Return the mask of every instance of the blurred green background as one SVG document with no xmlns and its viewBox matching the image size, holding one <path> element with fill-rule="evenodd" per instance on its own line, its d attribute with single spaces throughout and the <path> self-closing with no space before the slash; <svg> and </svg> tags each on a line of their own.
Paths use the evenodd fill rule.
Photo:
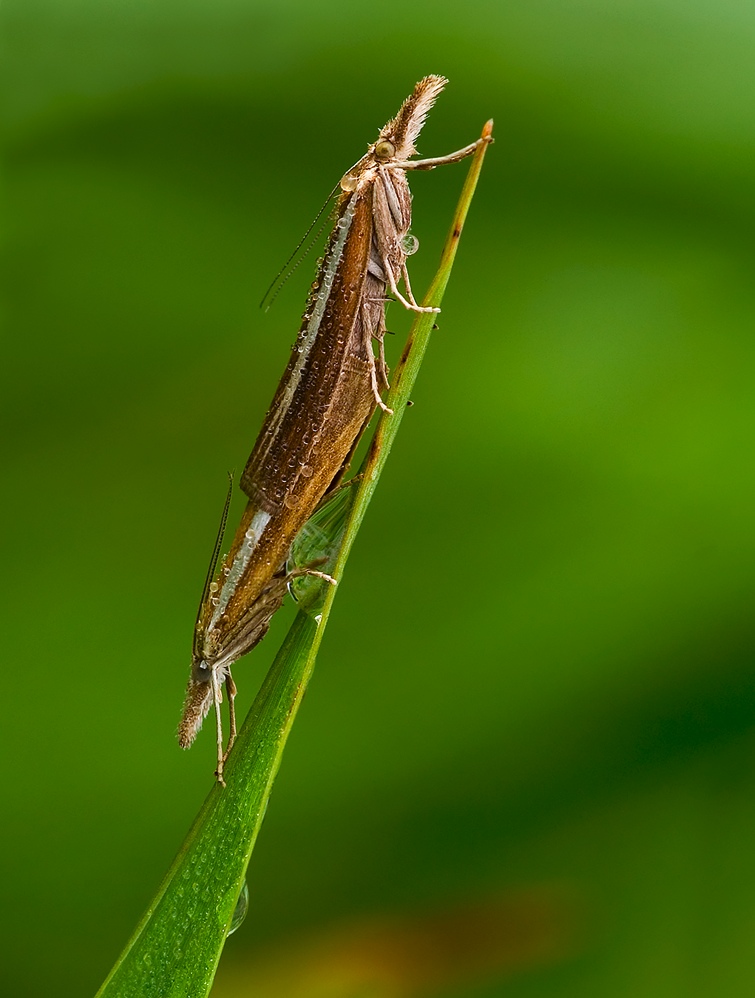
<svg viewBox="0 0 755 998">
<path fill-rule="evenodd" d="M 6 6 L 8 317 L 3 346 L 3 586 L 5 687 L 0 991 L 15 998 L 93 994 L 148 903 L 212 781 L 212 734 L 183 755 L 175 742 L 195 612 L 230 470 L 242 468 L 289 352 L 314 264 L 307 260 L 267 315 L 256 306 L 329 190 L 425 73 L 451 79 L 423 133 L 420 152 L 438 156 L 472 140 L 490 115 L 497 130 L 415 400 L 353 555 L 250 869 L 251 914 L 227 947 L 213 994 L 340 998 L 750 995 L 755 978 L 755 755 L 753 417 L 755 7 L 740 0 L 520 0 L 423 5 L 175 0 L 27 0 Z M 420 251 L 410 264 L 416 292 L 427 287 L 465 172 L 462 165 L 412 177 Z M 293 616 L 289 606 L 262 647 L 236 669 L 242 714 Z M 407 319 L 393 305 L 388 325 L 403 335 Z"/>
</svg>

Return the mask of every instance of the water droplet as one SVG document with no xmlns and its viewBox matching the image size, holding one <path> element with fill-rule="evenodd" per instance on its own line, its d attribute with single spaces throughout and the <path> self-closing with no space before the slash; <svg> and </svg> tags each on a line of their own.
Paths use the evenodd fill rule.
<svg viewBox="0 0 755 998">
<path fill-rule="evenodd" d="M 405 255 L 408 256 L 412 255 L 417 252 L 419 245 L 419 241 L 417 237 L 409 233 L 401 238 L 401 247 Z"/>
</svg>

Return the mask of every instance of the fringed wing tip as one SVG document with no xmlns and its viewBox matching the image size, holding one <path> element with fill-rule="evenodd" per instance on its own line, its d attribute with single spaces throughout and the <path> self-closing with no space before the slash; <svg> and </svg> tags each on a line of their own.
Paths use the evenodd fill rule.
<svg viewBox="0 0 755 998">
<path fill-rule="evenodd" d="M 181 718 L 178 728 L 178 740 L 181 748 L 186 749 L 190 747 L 196 737 L 209 710 L 212 703 L 212 687 L 210 683 L 199 683 L 190 678 L 188 685 Z"/>
</svg>

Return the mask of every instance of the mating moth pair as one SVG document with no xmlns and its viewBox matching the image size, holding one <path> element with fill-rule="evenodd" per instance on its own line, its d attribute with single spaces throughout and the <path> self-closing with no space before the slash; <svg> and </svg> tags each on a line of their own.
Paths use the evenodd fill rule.
<svg viewBox="0 0 755 998">
<path fill-rule="evenodd" d="M 412 312 L 435 311 L 418 305 L 412 292 L 405 259 L 417 246 L 410 234 L 411 196 L 406 175 L 409 170 L 428 170 L 469 157 L 486 138 L 440 158 L 412 160 L 418 136 L 428 113 L 447 81 L 431 74 L 420 81 L 365 154 L 342 178 L 333 227 L 306 308 L 297 340 L 239 484 L 249 500 L 228 553 L 222 558 L 216 579 L 213 564 L 205 586 L 195 626 L 191 673 L 179 729 L 180 746 L 189 747 L 212 706 L 217 718 L 218 779 L 223 783 L 223 767 L 236 735 L 232 665 L 263 639 L 294 575 L 319 574 L 315 566 L 287 570 L 287 561 L 294 538 L 337 486 L 376 407 L 390 412 L 381 395 L 389 386 L 383 347 L 386 302 L 394 298 Z M 222 686 L 226 688 L 230 709 L 230 736 L 224 748 L 221 720 Z"/>
</svg>

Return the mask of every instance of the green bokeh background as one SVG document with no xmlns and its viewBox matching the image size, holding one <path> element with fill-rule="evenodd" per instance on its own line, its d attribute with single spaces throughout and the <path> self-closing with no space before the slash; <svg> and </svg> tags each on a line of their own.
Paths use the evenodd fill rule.
<svg viewBox="0 0 755 998">
<path fill-rule="evenodd" d="M 227 947 L 215 989 L 219 998 L 258 993 L 248 963 L 271 951 L 295 955 L 313 934 L 366 923 L 417 918 L 490 896 L 516 907 L 541 898 L 544 912 L 499 966 L 439 985 L 390 991 L 368 980 L 360 996 L 738 996 L 752 993 L 755 967 L 755 740 L 753 467 L 755 7 L 740 0 L 526 0 L 422 5 L 184 0 L 27 0 L 6 7 L 9 320 L 3 340 L 4 665 L 1 992 L 19 998 L 93 994 L 165 872 L 212 780 L 212 735 L 184 755 L 174 742 L 196 607 L 230 469 L 242 468 L 288 354 L 313 266 L 307 261 L 267 315 L 256 304 L 331 187 L 424 73 L 451 78 L 422 136 L 421 153 L 437 156 L 472 140 L 490 115 L 497 129 L 441 318 L 391 463 L 358 540 L 250 869 L 251 914 Z M 465 167 L 412 177 L 420 252 L 410 263 L 418 293 L 431 277 Z M 293 614 L 286 609 L 265 644 L 236 669 L 243 713 Z M 403 335 L 407 321 L 393 305 L 388 324 Z M 285 994 L 317 995 L 315 980 Z"/>
</svg>

